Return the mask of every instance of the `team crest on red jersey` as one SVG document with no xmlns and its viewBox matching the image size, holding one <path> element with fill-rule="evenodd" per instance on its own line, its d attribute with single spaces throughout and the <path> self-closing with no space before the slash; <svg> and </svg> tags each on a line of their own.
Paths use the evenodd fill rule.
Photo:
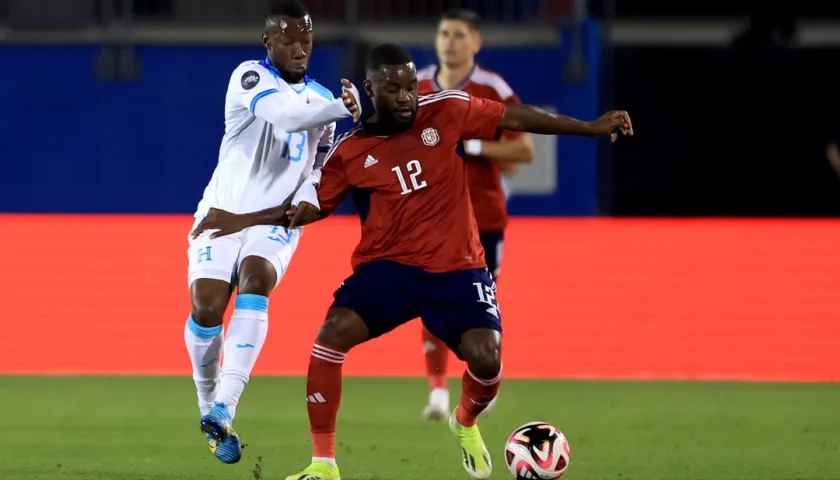
<svg viewBox="0 0 840 480">
<path fill-rule="evenodd" d="M 440 141 L 440 137 L 437 130 L 433 128 L 425 128 L 421 134 L 421 138 L 423 142 L 427 146 L 435 146 Z"/>
</svg>

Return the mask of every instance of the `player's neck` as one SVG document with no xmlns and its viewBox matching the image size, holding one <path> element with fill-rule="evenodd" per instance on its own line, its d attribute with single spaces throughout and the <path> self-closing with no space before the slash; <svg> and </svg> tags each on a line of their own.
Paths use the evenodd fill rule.
<svg viewBox="0 0 840 480">
<path fill-rule="evenodd" d="M 379 118 L 378 114 L 375 113 L 362 122 L 362 127 L 367 134 L 375 136 L 389 136 L 403 132 L 411 128 L 411 124 L 406 124 L 390 121 L 385 118 Z"/>
<path fill-rule="evenodd" d="M 441 64 L 437 72 L 436 81 L 439 87 L 444 90 L 453 89 L 462 85 L 468 79 L 474 68 L 475 62 L 472 60 L 464 64 L 456 67 L 448 67 Z"/>
<path fill-rule="evenodd" d="M 281 78 L 288 84 L 297 86 L 305 83 L 306 79 L 305 75 L 301 75 L 298 73 L 287 73 L 281 71 Z"/>
</svg>

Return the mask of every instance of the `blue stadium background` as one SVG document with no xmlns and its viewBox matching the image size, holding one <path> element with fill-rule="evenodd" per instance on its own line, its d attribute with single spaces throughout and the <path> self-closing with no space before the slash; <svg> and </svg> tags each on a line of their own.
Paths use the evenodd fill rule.
<svg viewBox="0 0 840 480">
<path fill-rule="evenodd" d="M 128 82 L 103 82 L 96 74 L 100 45 L 6 45 L 0 48 L 0 65 L 13 67 L 0 77 L 0 133 L 0 149 L 3 159 L 0 169 L 0 212 L 192 213 L 216 164 L 223 127 L 223 101 L 230 72 L 243 60 L 262 58 L 264 52 L 258 44 L 254 46 L 139 46 L 136 50 L 141 70 L 138 79 Z M 587 23 L 584 48 L 591 69 L 586 83 L 566 83 L 562 70 L 570 51 L 566 41 L 559 45 L 485 49 L 480 55 L 480 63 L 502 74 L 526 103 L 553 106 L 556 110 L 576 117 L 594 118 L 599 109 L 598 67 L 600 50 L 596 25 Z M 589 139 L 563 138 L 558 140 L 558 187 L 552 195 L 514 197 L 511 207 L 513 213 L 540 215 L 590 215 L 596 212 L 597 186 L 597 143 Z M 338 79 L 349 74 L 342 67 L 347 46 L 318 44 L 310 68 L 311 75 L 329 88 L 338 86 Z M 412 49 L 419 66 L 435 62 L 432 48 Z M 341 132 L 348 127 L 346 122 L 338 127 Z"/>
</svg>

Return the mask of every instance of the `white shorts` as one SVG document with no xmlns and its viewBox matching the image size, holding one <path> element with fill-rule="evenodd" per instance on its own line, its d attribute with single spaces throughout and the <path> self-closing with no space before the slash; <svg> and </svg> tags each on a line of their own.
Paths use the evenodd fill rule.
<svg viewBox="0 0 840 480">
<path fill-rule="evenodd" d="M 239 267 L 242 260 L 249 256 L 255 256 L 267 259 L 275 268 L 278 285 L 286 271 L 302 235 L 302 227 L 291 230 L 284 227 L 261 225 L 247 228 L 240 232 L 211 240 L 210 234 L 216 230 L 205 231 L 196 239 L 189 238 L 188 261 L 188 285 L 192 285 L 196 279 L 205 278 L 221 280 L 236 285 Z M 193 226 L 198 224 L 200 217 Z"/>
</svg>

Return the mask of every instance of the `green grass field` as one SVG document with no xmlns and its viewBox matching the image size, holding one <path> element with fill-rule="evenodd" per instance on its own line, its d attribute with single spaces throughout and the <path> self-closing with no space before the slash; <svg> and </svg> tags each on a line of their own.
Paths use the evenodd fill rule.
<svg viewBox="0 0 840 480">
<path fill-rule="evenodd" d="M 505 381 L 497 409 L 480 424 L 495 461 L 494 479 L 511 478 L 503 464 L 502 447 L 509 432 L 526 421 L 547 420 L 565 431 L 572 447 L 572 463 L 566 478 L 571 480 L 750 479 L 808 480 L 840 478 L 840 385 L 811 385 L 716 383 L 551 382 Z M 303 378 L 253 378 L 241 404 L 235 427 L 248 445 L 240 465 L 224 466 L 211 456 L 199 431 L 192 381 L 187 378 L 117 377 L 0 377 L 0 408 L 4 413 L 0 438 L 0 480 L 14 480 L 281 479 L 307 465 L 310 455 Z M 420 415 L 427 391 L 423 379 L 347 379 L 339 424 L 339 460 L 344 480 L 467 479 L 459 464 L 459 451 L 444 424 L 425 424 Z"/>
</svg>

